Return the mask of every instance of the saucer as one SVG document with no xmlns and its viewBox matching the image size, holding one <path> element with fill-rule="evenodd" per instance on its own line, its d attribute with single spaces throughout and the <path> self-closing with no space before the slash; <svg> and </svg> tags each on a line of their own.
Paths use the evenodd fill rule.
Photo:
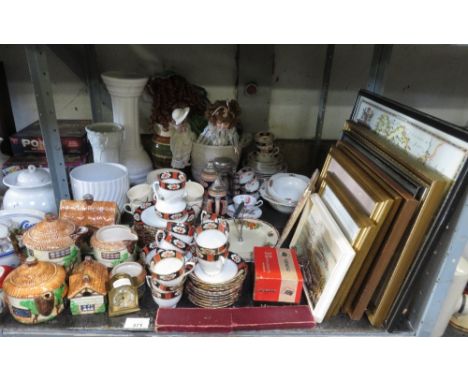
<svg viewBox="0 0 468 382">
<path fill-rule="evenodd" d="M 155 207 L 149 207 L 144 210 L 141 214 L 141 221 L 145 224 L 154 227 L 161 228 L 165 228 L 167 224 L 169 221 L 162 218 L 158 216 L 154 208 Z M 184 217 L 178 220 L 173 221 L 173 222 L 178 223 L 182 223 L 186 221 L 188 217 L 188 214 L 185 214 Z"/>
<path fill-rule="evenodd" d="M 257 246 L 274 246 L 277 244 L 279 237 L 279 233 L 275 227 L 265 221 L 253 219 L 242 219 L 243 229 L 242 235 L 243 239 L 242 243 L 238 240 L 239 236 L 238 228 L 240 223 L 239 222 L 235 223 L 233 219 L 229 219 L 225 221 L 228 223 L 230 235 L 229 236 L 229 248 L 230 252 L 237 253 L 244 261 L 253 262 L 253 248 Z"/>
<path fill-rule="evenodd" d="M 209 275 L 204 272 L 199 263 L 195 267 L 194 274 L 203 282 L 209 284 L 217 284 L 226 283 L 230 280 L 234 278 L 238 272 L 238 267 L 231 259 L 226 259 L 225 263 L 221 272 L 215 275 Z"/>
<path fill-rule="evenodd" d="M 249 161 L 253 161 L 259 163 L 261 163 L 267 165 L 272 165 L 280 163 L 283 161 L 283 155 L 280 153 L 276 155 L 274 155 L 266 159 L 260 159 L 257 152 L 250 152 L 248 156 Z"/>
<path fill-rule="evenodd" d="M 241 215 L 242 218 L 258 219 L 262 216 L 262 212 L 261 208 L 257 207 L 251 207 L 243 212 Z M 235 211 L 235 207 L 233 204 L 229 205 L 227 211 L 227 215 L 232 218 L 234 215 Z"/>
</svg>

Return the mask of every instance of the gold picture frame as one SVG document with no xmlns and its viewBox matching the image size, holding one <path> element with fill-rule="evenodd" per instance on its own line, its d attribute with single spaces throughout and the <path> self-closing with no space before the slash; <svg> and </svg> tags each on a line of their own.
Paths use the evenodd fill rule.
<svg viewBox="0 0 468 382">
<path fill-rule="evenodd" d="M 345 125 L 345 129 L 351 132 L 356 137 L 360 137 L 362 143 L 367 146 L 376 148 L 387 157 L 391 158 L 409 173 L 420 179 L 421 183 L 427 183 L 427 192 L 424 193 L 420 207 L 408 237 L 404 244 L 399 257 L 393 269 L 387 274 L 387 278 L 382 285 L 381 292 L 374 296 L 372 303 L 366 313 L 372 325 L 381 327 L 388 314 L 422 242 L 434 219 L 451 184 L 449 179 L 408 155 L 404 150 L 397 147 L 367 128 L 349 121 Z"/>
<path fill-rule="evenodd" d="M 353 247 L 357 249 L 356 256 L 336 296 L 328 315 L 330 317 L 337 314 L 343 305 L 373 245 L 378 245 L 375 240 L 379 231 L 385 223 L 386 218 L 390 212 L 394 203 L 393 198 L 358 166 L 336 147 L 332 147 L 325 161 L 321 174 L 321 179 L 322 183 L 329 173 L 333 173 L 350 201 L 359 205 L 366 215 L 375 222 L 375 226 L 367 236 L 366 245 L 361 247 Z"/>
<path fill-rule="evenodd" d="M 321 198 L 347 238 L 351 245 L 356 249 L 360 249 L 367 246 L 366 243 L 369 233 L 375 226 L 374 222 L 366 214 L 358 204 L 352 203 L 349 196 L 339 183 L 336 175 L 332 173 L 328 173 L 322 181 L 319 192 Z"/>
<path fill-rule="evenodd" d="M 392 259 L 396 254 L 400 242 L 404 241 L 405 233 L 410 230 L 412 220 L 415 214 L 419 204 L 419 200 L 417 199 L 383 170 L 375 165 L 369 158 L 348 143 L 343 141 L 338 141 L 337 146 L 346 152 L 348 156 L 353 158 L 355 162 L 360 164 L 367 172 L 375 178 L 380 179 L 398 195 L 400 202 L 394 218 L 386 234 L 381 247 L 374 247 L 377 252 L 373 261 L 366 270 L 360 274 L 361 279 L 356 282 L 352 292 L 345 303 L 344 309 L 351 319 L 358 320 L 362 318 L 375 291 Z"/>
</svg>

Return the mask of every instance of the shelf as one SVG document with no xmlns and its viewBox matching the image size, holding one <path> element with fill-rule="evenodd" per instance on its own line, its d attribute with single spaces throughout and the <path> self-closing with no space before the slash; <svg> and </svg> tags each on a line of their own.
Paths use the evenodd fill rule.
<svg viewBox="0 0 468 382">
<path fill-rule="evenodd" d="M 107 314 L 103 314 L 75 316 L 71 315 L 68 306 L 56 319 L 36 325 L 26 325 L 16 322 L 9 313 L 4 314 L 0 320 L 0 336 L 148 336 L 207 335 L 206 333 L 154 333 L 154 319 L 157 308 L 151 297 L 148 287 L 140 303 L 141 311 L 123 316 L 110 318 Z M 237 331 L 230 334 L 232 336 L 366 336 L 413 335 L 409 332 L 389 333 L 381 329 L 373 328 L 366 319 L 358 321 L 353 321 L 343 314 L 328 320 L 312 329 L 291 329 L 252 331 Z M 275 226 L 281 234 L 281 232 L 288 219 L 288 215 L 278 213 L 266 203 L 263 208 L 262 218 Z M 142 331 L 131 331 L 123 329 L 126 317 L 135 317 L 150 318 L 150 326 L 148 330 Z M 251 297 L 253 279 L 251 270 L 244 286 L 244 290 L 238 306 L 244 306 L 261 305 L 258 303 L 253 303 Z M 188 307 L 194 306 L 184 297 L 178 305 Z M 227 334 L 219 334 L 223 336 Z"/>
</svg>

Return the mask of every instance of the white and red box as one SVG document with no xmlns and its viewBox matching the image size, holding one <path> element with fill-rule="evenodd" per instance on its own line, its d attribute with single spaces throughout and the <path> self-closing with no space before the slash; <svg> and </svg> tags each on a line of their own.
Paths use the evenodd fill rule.
<svg viewBox="0 0 468 382">
<path fill-rule="evenodd" d="M 255 276 L 253 298 L 256 301 L 262 301 L 292 303 L 298 304 L 301 299 L 303 284 L 303 278 L 296 251 L 294 248 L 289 249 L 272 247 L 254 247 Z"/>
</svg>

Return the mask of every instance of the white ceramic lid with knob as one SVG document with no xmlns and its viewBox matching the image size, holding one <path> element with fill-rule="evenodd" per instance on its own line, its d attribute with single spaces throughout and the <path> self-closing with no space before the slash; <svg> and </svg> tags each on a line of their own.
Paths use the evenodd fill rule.
<svg viewBox="0 0 468 382">
<path fill-rule="evenodd" d="M 25 188 L 29 188 L 45 186 L 51 184 L 51 179 L 49 171 L 47 168 L 38 168 L 33 165 L 29 165 L 27 169 L 16 172 L 9 174 L 5 177 L 3 181 L 6 186 L 10 187 Z"/>
</svg>

